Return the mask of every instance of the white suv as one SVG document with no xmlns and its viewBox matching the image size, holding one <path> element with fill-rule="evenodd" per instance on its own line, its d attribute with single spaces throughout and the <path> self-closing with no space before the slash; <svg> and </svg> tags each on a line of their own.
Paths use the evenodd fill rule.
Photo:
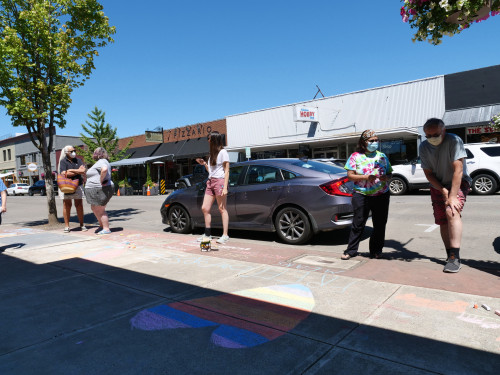
<svg viewBox="0 0 500 375">
<path fill-rule="evenodd" d="M 464 145 L 467 153 L 466 163 L 468 172 L 473 180 L 471 187 L 474 193 L 484 195 L 496 193 L 500 186 L 500 144 L 492 143 L 472 143 Z M 401 195 L 405 193 L 409 190 L 424 188 L 428 188 L 429 184 L 421 167 L 420 158 L 416 158 L 410 162 L 402 165 L 397 165 L 393 166 L 393 177 L 390 182 L 390 190 L 392 195 Z"/>
</svg>

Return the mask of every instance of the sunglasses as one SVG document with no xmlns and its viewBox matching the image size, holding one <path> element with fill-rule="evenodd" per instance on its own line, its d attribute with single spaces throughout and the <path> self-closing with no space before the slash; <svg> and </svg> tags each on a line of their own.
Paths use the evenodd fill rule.
<svg viewBox="0 0 500 375">
<path fill-rule="evenodd" d="M 371 143 L 369 144 L 375 143 L 380 141 L 377 139 L 375 140 L 367 141 L 367 143 Z"/>
<path fill-rule="evenodd" d="M 438 138 L 442 135 L 440 134 L 436 134 L 432 135 L 425 135 L 426 140 L 427 139 L 434 138 Z"/>
</svg>

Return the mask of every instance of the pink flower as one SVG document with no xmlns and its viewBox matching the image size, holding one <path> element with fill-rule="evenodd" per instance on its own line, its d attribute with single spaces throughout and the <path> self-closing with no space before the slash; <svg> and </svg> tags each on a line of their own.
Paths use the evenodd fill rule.
<svg viewBox="0 0 500 375">
<path fill-rule="evenodd" d="M 500 14 L 500 10 L 498 11 L 493 11 L 491 12 L 491 16 L 495 16 L 499 14 Z"/>
<path fill-rule="evenodd" d="M 415 15 L 417 13 L 415 9 L 410 9 L 408 13 L 411 15 Z"/>
<path fill-rule="evenodd" d="M 479 18 L 474 22 L 478 23 L 483 21 L 489 18 L 489 14 L 485 15 L 484 17 L 480 18 Z"/>
<path fill-rule="evenodd" d="M 407 23 L 409 19 L 409 17 L 405 14 L 402 18 L 403 22 Z"/>
<path fill-rule="evenodd" d="M 401 7 L 400 11 L 400 15 L 403 16 L 407 13 L 406 12 L 404 7 L 405 6 Z"/>
</svg>

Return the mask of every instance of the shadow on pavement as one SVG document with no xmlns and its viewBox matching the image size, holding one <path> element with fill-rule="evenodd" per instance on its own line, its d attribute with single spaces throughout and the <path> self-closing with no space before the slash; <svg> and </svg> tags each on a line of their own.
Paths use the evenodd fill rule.
<svg viewBox="0 0 500 375">
<path fill-rule="evenodd" d="M 446 262 L 442 259 L 426 256 L 416 252 L 408 250 L 405 246 L 413 240 L 411 239 L 405 243 L 393 240 L 386 240 L 385 244 L 385 248 L 396 250 L 386 255 L 388 259 L 400 259 L 409 262 L 421 260 L 427 260 L 444 266 Z M 470 259 L 462 259 L 463 264 L 487 273 L 500 277 L 500 263 L 492 261 L 485 261 Z M 445 255 L 443 249 L 443 256 Z"/>
<path fill-rule="evenodd" d="M 87 374 L 91 373 L 148 374 L 180 373 L 187 374 L 279 374 L 283 373 L 304 374 L 426 374 L 430 373 L 475 374 L 481 367 L 481 374 L 496 374 L 499 356 L 493 353 L 314 313 L 314 297 L 305 285 L 263 286 L 258 288 L 274 292 L 254 298 L 214 290 L 76 258 L 38 265 L 0 254 L 0 283 L 1 304 L 0 309 L 0 374 Z"/>
</svg>

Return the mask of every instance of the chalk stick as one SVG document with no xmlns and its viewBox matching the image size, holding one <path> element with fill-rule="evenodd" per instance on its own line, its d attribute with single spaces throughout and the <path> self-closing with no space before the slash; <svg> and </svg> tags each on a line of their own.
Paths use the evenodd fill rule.
<svg viewBox="0 0 500 375">
<path fill-rule="evenodd" d="M 500 316 L 500 310 L 496 310 L 495 313 L 496 315 Z"/>
<path fill-rule="evenodd" d="M 490 307 L 485 304 L 482 304 L 482 307 L 488 311 L 492 310 L 490 308 Z"/>
</svg>

